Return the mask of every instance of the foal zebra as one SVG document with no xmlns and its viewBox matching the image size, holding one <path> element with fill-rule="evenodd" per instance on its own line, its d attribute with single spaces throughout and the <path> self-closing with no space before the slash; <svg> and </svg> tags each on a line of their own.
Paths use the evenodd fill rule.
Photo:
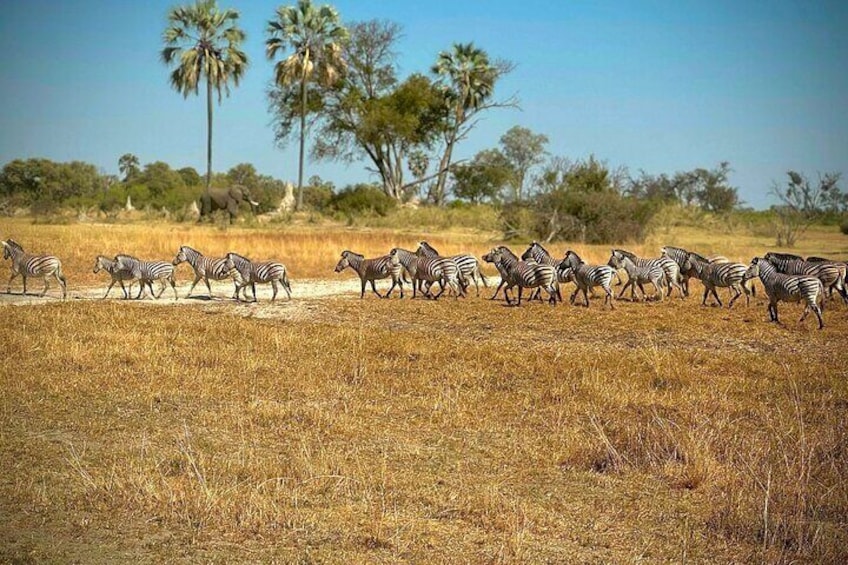
<svg viewBox="0 0 848 565">
<path fill-rule="evenodd" d="M 234 280 L 236 288 L 234 298 L 239 300 L 238 294 L 241 289 L 247 302 L 247 286 L 251 288 L 253 296 L 253 302 L 257 302 L 256 291 L 256 283 L 264 284 L 271 283 L 273 291 L 271 302 L 275 301 L 278 291 L 278 282 L 286 293 L 289 300 L 291 299 L 291 287 L 287 274 L 287 269 L 282 263 L 274 261 L 254 262 L 234 252 L 230 252 L 225 257 L 227 268 Z"/>
<path fill-rule="evenodd" d="M 601 286 L 605 292 L 604 305 L 610 304 L 611 309 L 614 309 L 614 297 L 610 286 L 612 279 L 615 274 L 615 269 L 607 265 L 594 266 L 586 264 L 574 251 L 568 250 L 564 258 L 557 269 L 559 282 L 569 282 L 573 280 L 577 287 L 570 298 L 570 303 L 574 304 L 578 291 L 582 291 L 586 307 L 590 307 L 588 293 L 592 291 L 593 286 Z"/>
<path fill-rule="evenodd" d="M 620 249 L 614 249 L 613 252 L 627 257 L 638 267 L 648 267 L 659 266 L 663 270 L 668 296 L 671 297 L 673 288 L 677 288 L 680 293 L 680 297 L 684 296 L 683 289 L 679 283 L 680 277 L 680 269 L 677 263 L 669 257 L 662 256 L 657 258 L 648 259 L 640 258 L 631 252 Z"/>
<path fill-rule="evenodd" d="M 487 254 L 483 256 L 483 260 L 494 264 L 497 269 L 503 274 L 503 280 L 506 284 L 504 295 L 508 304 L 512 303 L 508 293 L 509 289 L 518 286 L 518 301 L 516 305 L 520 306 L 523 288 L 544 288 L 549 295 L 549 303 L 555 306 L 559 292 L 559 286 L 556 271 L 553 266 L 519 260 L 514 255 L 505 253 L 499 248 L 494 248 Z"/>
<path fill-rule="evenodd" d="M 456 254 L 458 255 L 447 256 L 456 263 L 459 270 L 460 281 L 464 286 L 466 290 L 469 285 L 469 280 L 474 282 L 476 291 L 478 297 L 480 292 L 478 277 L 485 287 L 488 287 L 488 283 L 481 270 L 478 260 L 472 254 Z M 416 254 L 420 256 L 431 257 L 437 257 L 441 255 L 427 241 L 420 241 Z"/>
<path fill-rule="evenodd" d="M 705 258 L 693 252 L 689 252 L 683 268 L 685 272 L 694 272 L 695 276 L 703 283 L 704 290 L 702 305 L 706 305 L 707 296 L 711 293 L 720 307 L 723 305 L 716 291 L 716 287 L 729 287 L 734 294 L 727 307 L 732 308 L 733 303 L 744 293 L 746 297 L 746 305 L 750 305 L 750 296 L 751 292 L 747 287 L 745 277 L 748 267 L 740 263 L 711 263 Z"/>
<path fill-rule="evenodd" d="M 399 248 L 393 248 L 390 252 L 390 256 L 397 260 L 410 275 L 413 287 L 413 298 L 416 298 L 416 288 L 422 282 L 432 283 L 439 282 L 440 290 L 436 295 L 432 295 L 429 287 L 419 289 L 428 298 L 438 299 L 448 287 L 453 292 L 455 298 L 465 295 L 464 289 L 459 280 L 459 270 L 455 262 L 449 258 L 439 257 L 420 257 L 407 250 Z"/>
<path fill-rule="evenodd" d="M 629 286 L 631 289 L 631 300 L 635 300 L 635 288 L 637 284 L 645 297 L 647 296 L 643 286 L 644 283 L 649 282 L 655 286 L 658 300 L 662 301 L 664 296 L 663 288 L 666 282 L 666 273 L 660 263 L 650 260 L 643 260 L 641 265 L 636 264 L 632 258 L 632 254 L 613 249 L 608 265 L 613 268 L 618 269 L 624 268 L 628 275 L 628 280 L 618 296 L 619 300 Z"/>
<path fill-rule="evenodd" d="M 799 322 L 803 321 L 811 310 L 817 315 L 820 330 L 824 327 L 822 315 L 822 311 L 824 304 L 824 285 L 820 279 L 814 276 L 798 275 L 789 275 L 780 273 L 774 265 L 768 260 L 758 257 L 753 259 L 745 275 L 746 280 L 759 277 L 769 298 L 768 310 L 770 321 L 779 323 L 777 305 L 779 301 L 794 302 L 804 301 L 805 308 Z"/>
<path fill-rule="evenodd" d="M 56 256 L 41 256 L 26 254 L 20 244 L 11 239 L 2 242 L 4 250 L 3 259 L 11 259 L 11 275 L 7 287 L 7 293 L 11 293 L 11 282 L 19 275 L 23 277 L 23 295 L 26 295 L 27 277 L 42 277 L 44 282 L 44 288 L 40 296 L 45 296 L 48 288 L 48 277 L 55 276 L 62 289 L 62 298 L 65 299 L 67 294 L 67 281 L 62 272 L 61 262 Z"/>
<path fill-rule="evenodd" d="M 401 274 L 402 267 L 396 256 L 387 255 L 375 258 L 367 259 L 362 255 L 346 250 L 341 253 L 341 258 L 334 269 L 336 273 L 342 272 L 345 268 L 350 268 L 358 274 L 361 280 L 361 292 L 360 299 L 364 298 L 366 283 L 370 282 L 372 290 L 379 298 L 388 298 L 397 285 L 400 289 L 400 298 L 403 298 L 403 284 Z M 375 286 L 375 280 L 392 278 L 392 285 L 385 296 L 380 295 Z"/>
<path fill-rule="evenodd" d="M 126 269 L 121 269 L 117 267 L 117 262 L 103 255 L 98 255 L 94 263 L 93 273 L 97 273 L 103 270 L 110 274 L 111 281 L 103 298 L 106 298 L 116 282 L 120 284 L 124 299 L 128 299 L 134 278 L 132 272 Z M 130 281 L 129 290 L 123 283 L 128 280 Z"/>
<path fill-rule="evenodd" d="M 120 254 L 115 257 L 116 268 L 130 272 L 133 279 L 138 279 L 140 282 L 140 288 L 136 299 L 141 299 L 145 291 L 145 284 L 147 285 L 153 298 L 158 299 L 166 289 L 167 284 L 170 284 L 174 293 L 174 300 L 178 299 L 175 284 L 175 269 L 173 264 L 165 261 L 143 261 L 129 255 Z M 157 280 L 161 283 L 161 288 L 158 295 L 154 293 L 152 281 Z"/>
<path fill-rule="evenodd" d="M 826 289 L 837 290 L 844 302 L 848 303 L 848 294 L 845 287 L 846 269 L 844 265 L 832 262 L 806 261 L 799 256 L 788 254 L 770 252 L 765 255 L 764 259 L 774 265 L 778 272 L 793 275 L 804 275 L 813 276 L 821 280 Z"/>
<path fill-rule="evenodd" d="M 226 258 L 213 258 L 207 257 L 191 247 L 187 246 L 181 246 L 173 261 L 173 265 L 176 266 L 183 262 L 188 262 L 194 271 L 195 277 L 187 293 L 186 298 L 190 297 L 193 290 L 198 282 L 202 279 L 207 287 L 210 299 L 213 297 L 209 280 L 221 281 L 230 277 L 230 272 L 226 265 Z"/>
</svg>

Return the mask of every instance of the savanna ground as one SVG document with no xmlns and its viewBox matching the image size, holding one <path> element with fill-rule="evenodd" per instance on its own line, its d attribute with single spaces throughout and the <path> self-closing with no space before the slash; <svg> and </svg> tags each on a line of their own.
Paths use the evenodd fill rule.
<svg viewBox="0 0 848 565">
<path fill-rule="evenodd" d="M 848 562 L 848 306 L 828 301 L 822 332 L 811 318 L 799 325 L 800 306 L 780 304 L 783 325 L 768 324 L 761 287 L 750 307 L 701 307 L 698 283 L 691 298 L 645 303 L 618 302 L 616 310 L 530 303 L 514 309 L 484 298 L 425 300 L 359 298 L 355 274 L 331 272 L 342 248 L 374 255 L 426 239 L 445 253 L 469 251 L 479 256 L 498 242 L 492 233 L 348 229 L 330 226 L 221 229 L 183 224 L 36 225 L 23 219 L 1 219 L 0 238 L 13 237 L 31 251 L 54 252 L 63 259 L 71 297 L 61 303 L 54 285 L 45 300 L 0 304 L 0 376 L 0 561 L 17 562 L 535 562 L 580 563 L 697 562 Z M 106 290 L 106 277 L 91 273 L 95 255 L 127 251 L 145 258 L 172 258 L 182 243 L 212 255 L 236 250 L 254 258 L 279 258 L 289 266 L 295 298 L 270 305 L 266 288 L 257 305 L 237 305 L 228 300 L 183 300 L 190 269 L 180 266 L 180 300 L 130 302 L 90 299 Z M 644 244 L 626 247 L 652 257 L 666 243 L 745 261 L 772 248 L 769 237 L 688 229 L 659 233 Z M 796 251 L 848 257 L 848 238 L 823 229 L 810 232 Z M 570 246 L 592 262 L 606 262 L 606 246 L 550 245 L 558 257 Z M 346 292 L 309 297 L 308 287 L 343 279 Z M 221 284 L 213 290 L 223 299 L 230 290 Z"/>
</svg>

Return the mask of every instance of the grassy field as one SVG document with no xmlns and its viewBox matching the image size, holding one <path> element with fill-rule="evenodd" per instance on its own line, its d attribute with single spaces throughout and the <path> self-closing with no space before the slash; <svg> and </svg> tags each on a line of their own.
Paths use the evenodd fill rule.
<svg viewBox="0 0 848 565">
<path fill-rule="evenodd" d="M 256 258 L 277 258 L 289 265 L 298 315 L 286 304 L 236 307 L 226 302 L 161 307 L 120 301 L 56 300 L 29 306 L 0 305 L 0 375 L 0 562 L 313 562 L 798 563 L 845 563 L 848 550 L 848 306 L 829 301 L 822 332 L 811 319 L 799 325 L 800 305 L 780 305 L 784 325 L 768 324 L 761 294 L 749 307 L 704 308 L 695 297 L 655 303 L 619 302 L 615 311 L 531 303 L 515 309 L 484 299 L 414 301 L 347 295 L 318 300 L 297 298 L 297 279 L 352 277 L 331 272 L 342 248 L 371 255 L 426 239 L 445 252 L 484 252 L 497 242 L 494 234 L 449 234 L 334 228 L 243 229 L 177 225 L 36 225 L 21 219 L 2 219 L 0 238 L 13 237 L 31 251 L 53 251 L 63 259 L 71 289 L 107 285 L 92 269 L 94 255 L 127 251 L 146 258 L 172 258 L 182 243 L 212 255 L 234 250 Z M 651 256 L 665 243 L 744 260 L 771 249 L 769 240 L 743 234 L 712 234 L 688 227 L 626 247 Z M 813 229 L 797 252 L 848 256 L 848 237 Z M 607 261 L 606 247 L 572 246 L 591 261 Z M 560 256 L 567 245 L 551 245 L 549 250 Z"/>
</svg>

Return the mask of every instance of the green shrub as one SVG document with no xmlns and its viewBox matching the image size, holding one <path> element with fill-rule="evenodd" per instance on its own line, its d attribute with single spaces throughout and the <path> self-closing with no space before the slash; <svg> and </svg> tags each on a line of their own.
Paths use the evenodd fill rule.
<svg viewBox="0 0 848 565">
<path fill-rule="evenodd" d="M 848 235 L 848 217 L 846 217 L 842 222 L 840 226 L 840 229 L 843 234 Z"/>
<path fill-rule="evenodd" d="M 385 216 L 392 210 L 397 207 L 397 202 L 386 194 L 379 188 L 373 185 L 363 184 L 358 184 L 346 188 L 332 197 L 329 204 L 332 210 L 344 216 L 350 221 L 355 217 L 369 214 L 381 216 Z"/>
</svg>

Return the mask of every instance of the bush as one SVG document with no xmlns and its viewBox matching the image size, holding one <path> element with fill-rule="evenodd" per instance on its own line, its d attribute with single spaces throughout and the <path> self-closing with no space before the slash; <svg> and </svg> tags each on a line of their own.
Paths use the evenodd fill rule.
<svg viewBox="0 0 848 565">
<path fill-rule="evenodd" d="M 334 196 L 332 186 L 325 184 L 320 185 L 303 187 L 303 202 L 305 207 L 320 212 L 324 212 L 329 208 Z"/>
<path fill-rule="evenodd" d="M 848 235 L 848 218 L 845 218 L 842 222 L 840 226 L 840 229 L 843 234 Z"/>
<path fill-rule="evenodd" d="M 357 216 L 371 214 L 385 217 L 389 212 L 397 207 L 397 202 L 374 185 L 358 184 L 346 188 L 332 197 L 329 204 L 331 209 L 341 214 L 350 220 Z"/>
</svg>

